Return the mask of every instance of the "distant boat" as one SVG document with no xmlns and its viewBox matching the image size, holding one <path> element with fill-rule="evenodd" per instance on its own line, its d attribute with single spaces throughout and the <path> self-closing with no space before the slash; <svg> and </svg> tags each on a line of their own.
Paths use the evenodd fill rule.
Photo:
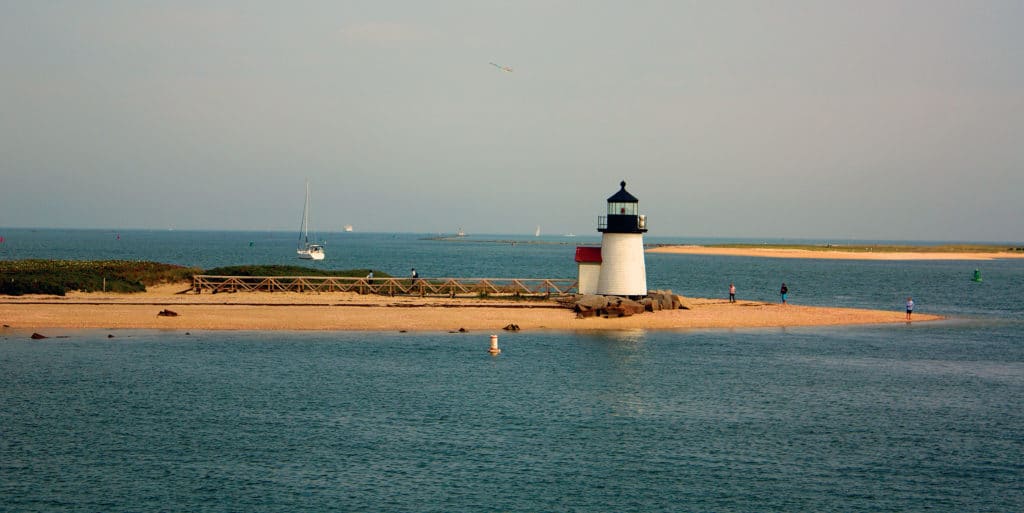
<svg viewBox="0 0 1024 513">
<path fill-rule="evenodd" d="M 565 237 L 575 237 L 577 236 L 573 233 L 572 232 L 565 234 Z"/>
<path fill-rule="evenodd" d="M 302 259 L 321 260 L 325 259 L 325 254 L 323 245 L 309 242 L 309 220 L 310 198 L 309 183 L 307 180 L 306 185 L 306 193 L 302 221 L 300 228 L 300 233 L 299 242 L 297 250 L 298 258 Z"/>
<path fill-rule="evenodd" d="M 458 229 L 457 236 L 460 237 L 465 237 L 466 235 L 465 231 L 461 227 Z"/>
<path fill-rule="evenodd" d="M 535 237 L 539 237 L 541 233 L 540 227 L 541 226 L 537 225 L 534 235 Z"/>
<path fill-rule="evenodd" d="M 347 232 L 353 232 L 353 226 L 350 224 L 348 224 L 344 226 L 344 231 Z"/>
</svg>

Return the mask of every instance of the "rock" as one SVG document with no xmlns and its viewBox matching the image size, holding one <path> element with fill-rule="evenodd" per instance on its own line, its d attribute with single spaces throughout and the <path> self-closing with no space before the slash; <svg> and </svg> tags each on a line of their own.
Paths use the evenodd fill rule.
<svg viewBox="0 0 1024 513">
<path fill-rule="evenodd" d="M 680 309 L 690 309 L 683 301 L 682 297 L 672 293 L 672 290 L 655 290 L 649 291 L 648 296 L 644 303 L 648 308 L 649 311 Z M 646 300 L 651 300 L 648 306 Z"/>
<path fill-rule="evenodd" d="M 613 305 L 603 309 L 604 313 L 603 317 L 608 318 L 614 318 L 627 316 L 624 310 L 618 306 Z"/>
<path fill-rule="evenodd" d="M 592 309 L 602 309 L 609 305 L 610 301 L 608 297 L 600 295 L 583 295 L 575 303 L 577 307 L 586 307 Z"/>
<path fill-rule="evenodd" d="M 174 317 L 179 315 L 179 314 L 173 311 L 166 309 L 160 311 L 157 315 L 159 316 L 163 316 Z"/>
<path fill-rule="evenodd" d="M 108 339 L 113 338 L 114 338 L 114 335 L 112 334 L 108 334 L 107 337 Z"/>
<path fill-rule="evenodd" d="M 30 338 L 36 340 L 45 339 L 50 338 L 46 336 L 39 333 L 34 332 L 31 336 Z"/>
<path fill-rule="evenodd" d="M 623 309 L 624 312 L 627 312 L 627 315 L 640 314 L 646 312 L 646 307 L 642 303 L 628 299 L 624 299 L 619 303 L 619 307 Z"/>
<path fill-rule="evenodd" d="M 517 324 L 511 323 L 509 324 L 503 328 L 503 330 L 510 331 L 518 331 L 521 329 L 520 328 Z"/>
</svg>

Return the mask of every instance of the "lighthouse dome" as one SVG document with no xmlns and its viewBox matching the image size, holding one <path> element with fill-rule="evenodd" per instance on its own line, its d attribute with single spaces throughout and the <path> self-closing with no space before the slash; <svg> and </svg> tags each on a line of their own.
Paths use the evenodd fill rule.
<svg viewBox="0 0 1024 513">
<path fill-rule="evenodd" d="M 620 190 L 612 196 L 607 199 L 608 203 L 637 203 L 638 199 L 631 194 L 625 189 L 626 184 L 625 180 L 620 183 Z"/>
</svg>

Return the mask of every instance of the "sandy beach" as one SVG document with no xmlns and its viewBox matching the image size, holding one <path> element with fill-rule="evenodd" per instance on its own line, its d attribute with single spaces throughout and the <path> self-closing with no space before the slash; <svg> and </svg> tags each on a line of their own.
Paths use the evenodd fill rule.
<svg viewBox="0 0 1024 513">
<path fill-rule="evenodd" d="M 920 260 L 976 260 L 1017 259 L 1024 258 L 1024 252 L 918 252 L 857 252 L 837 250 L 815 250 L 770 248 L 724 248 L 693 245 L 682 245 L 678 246 L 665 246 L 648 249 L 648 253 L 661 253 L 703 255 L 783 258 L 862 260 L 888 260 L 897 261 Z"/>
<path fill-rule="evenodd" d="M 508 324 L 516 324 L 523 330 L 596 330 L 746 328 L 899 323 L 905 322 L 905 312 L 776 304 L 741 300 L 733 304 L 724 299 L 685 298 L 690 310 L 661 311 L 621 318 L 577 318 L 574 312 L 551 301 L 517 301 L 376 296 L 347 293 L 281 293 L 251 292 L 223 294 L 176 294 L 189 287 L 185 283 L 152 287 L 147 292 L 134 294 L 88 293 L 73 292 L 64 297 L 33 295 L 14 297 L 0 295 L 0 324 L 12 329 L 29 329 L 41 332 L 48 328 L 214 330 L 340 330 L 363 331 L 475 331 L 498 332 Z M 940 316 L 914 314 L 914 322 L 938 320 Z M 172 310 L 177 316 L 157 316 L 163 309 Z"/>
</svg>

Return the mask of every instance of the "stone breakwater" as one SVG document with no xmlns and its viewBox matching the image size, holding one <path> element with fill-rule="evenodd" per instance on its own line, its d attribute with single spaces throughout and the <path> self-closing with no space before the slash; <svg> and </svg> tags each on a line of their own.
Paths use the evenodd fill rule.
<svg viewBox="0 0 1024 513">
<path fill-rule="evenodd" d="M 650 291 L 646 297 L 638 299 L 633 299 L 616 296 L 592 295 L 578 295 L 564 301 L 576 312 L 578 318 L 595 317 L 627 317 L 637 314 L 667 310 L 689 309 L 681 296 L 673 294 L 671 290 Z"/>
</svg>

